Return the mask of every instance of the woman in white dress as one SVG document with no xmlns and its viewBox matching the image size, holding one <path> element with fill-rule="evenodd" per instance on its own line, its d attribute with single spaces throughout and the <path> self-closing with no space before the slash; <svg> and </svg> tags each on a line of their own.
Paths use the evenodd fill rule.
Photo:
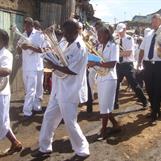
<svg viewBox="0 0 161 161">
<path fill-rule="evenodd" d="M 119 60 L 119 49 L 118 45 L 114 42 L 111 31 L 106 27 L 104 26 L 100 28 L 97 33 L 99 42 L 102 44 L 102 54 L 103 62 L 92 62 L 90 61 L 88 65 L 91 67 L 97 66 L 98 67 L 103 68 L 107 71 L 104 75 L 100 75 L 98 72 L 97 80 L 98 98 L 100 110 L 100 114 L 102 119 L 102 127 L 98 136 L 98 139 L 105 139 L 106 137 L 106 130 L 108 122 L 109 119 L 112 123 L 114 128 L 118 128 L 118 124 L 113 115 L 112 112 L 114 108 L 115 95 L 116 91 L 117 82 L 116 65 Z"/>
</svg>

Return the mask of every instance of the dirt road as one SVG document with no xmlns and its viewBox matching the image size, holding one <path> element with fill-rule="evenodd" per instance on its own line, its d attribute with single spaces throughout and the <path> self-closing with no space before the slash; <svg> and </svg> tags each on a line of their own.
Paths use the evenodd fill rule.
<svg viewBox="0 0 161 161">
<path fill-rule="evenodd" d="M 137 103 L 135 98 L 132 96 L 135 94 L 127 92 L 121 91 L 121 99 L 120 97 L 121 106 L 119 110 L 114 111 L 115 115 L 121 126 L 123 130 L 119 133 L 110 134 L 106 140 L 102 141 L 96 141 L 96 134 L 99 130 L 101 124 L 99 118 L 99 112 L 97 99 L 93 105 L 94 113 L 87 113 L 85 106 L 78 108 L 79 112 L 78 120 L 80 125 L 90 144 L 90 150 L 91 154 L 89 158 L 85 161 L 161 161 L 161 121 L 158 121 L 157 126 L 150 126 L 148 118 L 146 117 L 150 110 L 141 110 L 141 106 Z M 42 120 L 44 114 L 36 114 L 31 121 L 26 124 L 22 121 L 23 119 L 22 109 L 23 101 L 23 96 L 20 92 L 19 96 L 12 95 L 11 108 L 11 120 L 12 128 L 19 140 L 22 141 L 24 148 L 22 152 L 9 156 L 1 157 L 0 161 L 39 161 L 43 160 L 48 161 L 64 161 L 70 158 L 74 155 L 63 123 L 57 129 L 53 145 L 53 152 L 50 157 L 46 158 L 34 159 L 29 155 L 38 147 L 38 138 Z M 9 143 L 6 139 L 0 142 L 0 150 L 3 150 L 9 147 Z M 47 104 L 49 95 L 46 95 L 43 102 L 44 110 Z"/>
</svg>

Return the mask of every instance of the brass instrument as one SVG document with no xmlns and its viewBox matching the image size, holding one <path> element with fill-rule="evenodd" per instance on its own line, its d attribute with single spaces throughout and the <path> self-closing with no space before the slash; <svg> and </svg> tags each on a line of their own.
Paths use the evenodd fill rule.
<svg viewBox="0 0 161 161">
<path fill-rule="evenodd" d="M 17 45 L 20 47 L 21 47 L 21 45 L 25 43 L 28 44 L 32 44 L 28 37 L 25 36 L 25 35 L 20 32 L 16 25 L 13 25 L 10 27 L 11 31 L 12 31 L 21 37 L 20 38 L 20 39 Z"/>
<path fill-rule="evenodd" d="M 52 50 L 52 52 L 49 52 L 44 55 L 44 59 L 60 66 L 68 66 L 68 63 L 64 55 L 62 50 L 59 45 L 58 41 L 55 34 L 53 26 L 51 26 L 49 27 L 43 31 L 44 34 L 46 39 L 50 45 Z M 68 75 L 60 71 L 56 70 L 54 70 L 54 74 L 55 73 L 57 77 L 62 78 L 64 78 Z"/>
<path fill-rule="evenodd" d="M 156 38 L 154 49 L 160 59 L 161 57 L 161 27 L 159 27 L 156 32 L 155 34 L 156 34 L 155 40 Z"/>
<path fill-rule="evenodd" d="M 94 54 L 100 58 L 101 62 L 106 62 L 106 61 L 101 53 L 95 49 L 95 48 L 90 40 L 89 36 L 90 37 L 86 32 L 86 36 L 85 33 L 82 33 L 82 36 L 86 46 L 89 51 L 90 52 Z M 97 66 L 96 66 L 94 67 L 93 67 L 95 71 L 96 71 L 98 75 L 103 76 L 107 75 L 110 69 L 108 68 L 101 67 Z"/>
</svg>

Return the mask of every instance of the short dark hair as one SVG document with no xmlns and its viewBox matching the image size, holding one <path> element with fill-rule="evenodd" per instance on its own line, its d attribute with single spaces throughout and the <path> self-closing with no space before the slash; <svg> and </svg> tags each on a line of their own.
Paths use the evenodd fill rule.
<svg viewBox="0 0 161 161">
<path fill-rule="evenodd" d="M 7 48 L 9 43 L 9 36 L 7 32 L 5 30 L 1 29 L 0 30 L 0 40 L 2 41 L 3 45 L 3 46 Z"/>
<path fill-rule="evenodd" d="M 30 17 L 26 17 L 24 21 L 26 23 L 28 23 L 32 25 L 33 27 L 34 22 L 32 18 Z"/>
<path fill-rule="evenodd" d="M 68 33 L 76 32 L 77 34 L 79 31 L 79 26 L 78 22 L 71 19 L 67 20 L 65 23 L 64 21 L 63 28 L 68 31 Z"/>
<path fill-rule="evenodd" d="M 41 29 L 42 28 L 40 22 L 38 20 L 34 20 L 33 24 L 35 28 L 36 27 L 37 27 Z"/>
<path fill-rule="evenodd" d="M 103 22 L 101 21 L 97 21 L 94 26 L 95 28 L 97 26 L 102 27 L 103 26 Z"/>
</svg>

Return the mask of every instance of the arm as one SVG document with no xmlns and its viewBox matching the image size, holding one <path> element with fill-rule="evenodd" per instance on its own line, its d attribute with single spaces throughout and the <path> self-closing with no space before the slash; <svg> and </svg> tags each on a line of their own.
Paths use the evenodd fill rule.
<svg viewBox="0 0 161 161">
<path fill-rule="evenodd" d="M 114 66 L 115 66 L 117 62 L 116 61 L 106 62 L 95 62 L 89 61 L 88 64 L 89 67 L 97 66 L 105 68 L 114 68 Z"/>
<path fill-rule="evenodd" d="M 53 70 L 58 70 L 66 74 L 75 75 L 77 74 L 72 71 L 67 67 L 65 67 L 59 66 L 49 61 L 48 63 L 48 67 L 51 68 L 55 69 Z"/>
<path fill-rule="evenodd" d="M 129 57 L 132 53 L 133 55 L 133 52 L 134 48 L 133 50 L 134 44 L 134 39 L 131 37 L 130 37 L 126 39 L 126 48 L 123 48 L 123 50 L 120 50 L 120 56 L 127 57 Z"/>
<path fill-rule="evenodd" d="M 127 57 L 128 57 L 132 54 L 132 50 L 127 50 L 125 51 L 120 51 L 120 56 Z"/>
<path fill-rule="evenodd" d="M 19 55 L 22 54 L 22 49 L 18 46 L 17 45 L 16 50 Z"/>
<path fill-rule="evenodd" d="M 141 65 L 144 55 L 144 50 L 141 49 L 139 53 L 138 63 L 137 68 L 138 70 L 141 66 Z"/>
<path fill-rule="evenodd" d="M 12 71 L 11 70 L 7 68 L 2 68 L 1 66 L 0 71 L 0 77 L 5 77 L 11 74 Z"/>
<path fill-rule="evenodd" d="M 29 44 L 22 44 L 21 49 L 26 50 L 28 49 L 33 51 L 37 53 L 43 53 L 44 49 L 39 47 L 35 47 Z"/>
</svg>

